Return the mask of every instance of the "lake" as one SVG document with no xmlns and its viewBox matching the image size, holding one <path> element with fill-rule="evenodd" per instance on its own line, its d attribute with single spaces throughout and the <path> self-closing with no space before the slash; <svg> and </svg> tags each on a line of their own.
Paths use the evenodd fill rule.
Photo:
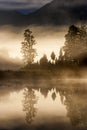
<svg viewBox="0 0 87 130">
<path fill-rule="evenodd" d="M 87 130 L 87 83 L 85 82 L 69 82 L 57 81 L 53 80 L 53 81 L 48 80 L 36 81 L 32 81 L 28 83 L 26 82 L 16 82 L 15 80 L 11 82 L 9 81 L 0 82 L 0 130 Z"/>
</svg>

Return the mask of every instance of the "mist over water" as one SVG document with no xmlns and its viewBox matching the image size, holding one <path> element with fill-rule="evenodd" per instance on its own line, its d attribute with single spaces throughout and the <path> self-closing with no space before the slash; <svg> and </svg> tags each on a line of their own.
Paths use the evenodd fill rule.
<svg viewBox="0 0 87 130">
<path fill-rule="evenodd" d="M 18 0 L 11 2 L 12 0 L 4 0 L 0 2 L 1 6 L 0 15 L 1 20 L 0 21 L 0 130 L 87 130 L 87 29 L 86 25 L 87 21 L 87 4 L 86 0 L 72 0 L 60 0 L 62 1 L 54 0 L 32 0 L 31 2 L 28 0 Z M 37 12 L 30 12 L 35 11 Z"/>
<path fill-rule="evenodd" d="M 14 78 L 14 83 L 10 82 L 5 82 L 0 84 L 0 130 L 4 129 L 7 130 L 16 130 L 20 129 L 25 130 L 31 129 L 34 130 L 47 130 L 45 129 L 52 130 L 60 129 L 63 130 L 86 130 L 87 128 L 87 105 L 86 101 L 87 97 L 87 83 L 83 83 L 63 82 L 61 81 L 58 83 L 46 80 L 39 81 L 33 81 L 24 83 L 20 81 L 21 82 L 16 83 Z"/>
<path fill-rule="evenodd" d="M 66 68 L 66 71 L 63 67 L 61 70 L 59 69 L 52 72 L 48 70 L 41 70 L 41 72 L 39 72 L 39 68 L 36 73 L 33 70 L 28 72 L 17 71 L 13 71 L 11 72 L 7 71 L 3 73 L 0 72 L 0 126 L 0 130 L 36 130 L 86 130 L 87 128 L 87 105 L 86 101 L 87 97 L 87 73 L 85 68 L 79 69 L 80 68 L 75 68 L 75 70 Z M 19 28 L 10 26 L 6 26 L 0 27 L 0 69 L 5 69 L 3 70 L 10 69 L 18 69 L 23 65 L 22 56 L 20 52 L 21 50 L 21 43 L 24 39 L 23 34 L 25 29 L 29 28 L 33 33 L 34 36 L 37 43 L 35 47 L 38 55 L 35 60 L 36 61 L 40 59 L 44 53 L 47 55 L 48 59 L 50 59 L 50 55 L 52 51 L 54 51 L 56 55 L 57 59 L 58 57 L 60 48 L 64 45 L 64 41 L 65 41 L 64 37 L 67 31 L 68 27 L 62 27 L 44 26 L 46 27 L 38 26 L 31 26 L 23 28 Z"/>
</svg>

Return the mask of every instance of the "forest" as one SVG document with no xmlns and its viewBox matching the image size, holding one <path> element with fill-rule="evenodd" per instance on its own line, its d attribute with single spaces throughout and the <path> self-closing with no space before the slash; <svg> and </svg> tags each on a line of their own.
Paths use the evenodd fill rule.
<svg viewBox="0 0 87 130">
<path fill-rule="evenodd" d="M 45 68 L 49 69 L 56 68 L 73 67 L 80 67 L 85 66 L 86 68 L 87 62 L 87 29 L 86 25 L 81 25 L 80 27 L 73 25 L 71 25 L 68 30 L 67 34 L 65 36 L 65 42 L 63 47 L 61 48 L 60 49 L 59 55 L 57 57 L 53 51 L 50 56 L 51 58 L 51 60 L 49 60 L 48 61 L 47 56 L 45 53 L 37 63 L 34 62 L 35 57 L 38 55 L 36 49 L 35 50 L 35 45 L 37 44 L 34 37 L 32 33 L 32 31 L 28 30 L 30 29 L 25 30 L 24 35 L 24 42 L 21 43 L 21 52 L 23 56 L 24 66 L 24 68 L 21 68 L 26 70 L 30 69 L 39 68 L 43 69 Z"/>
<path fill-rule="evenodd" d="M 16 71 L 10 70 L 2 71 L 1 69 L 0 74 L 0 79 L 7 78 L 9 77 L 10 79 L 13 78 L 21 78 L 25 79 L 30 78 L 40 78 L 42 77 L 49 78 L 47 77 L 52 78 L 53 76 L 58 78 L 59 77 L 63 77 L 63 75 L 67 76 L 66 75 L 67 72 L 69 77 L 69 75 L 72 77 L 78 76 L 80 74 L 81 77 L 80 70 L 84 68 L 86 69 L 87 65 L 87 29 L 86 25 L 76 26 L 77 25 L 72 25 L 68 28 L 68 31 L 65 35 L 65 40 L 64 47 L 63 45 L 61 49 L 60 47 L 60 51 L 57 57 L 54 51 L 50 54 L 50 59 L 49 61 L 46 54 L 45 54 L 41 57 L 39 61 L 35 62 L 35 59 L 38 54 L 36 48 L 35 50 L 35 45 L 38 43 L 35 41 L 35 37 L 34 37 L 32 32 L 30 29 L 26 29 L 24 32 L 24 40 L 25 41 L 21 42 L 21 51 L 23 58 L 24 65 L 19 67 L 21 68 L 20 69 Z M 71 73 L 72 71 L 73 75 Z"/>
</svg>

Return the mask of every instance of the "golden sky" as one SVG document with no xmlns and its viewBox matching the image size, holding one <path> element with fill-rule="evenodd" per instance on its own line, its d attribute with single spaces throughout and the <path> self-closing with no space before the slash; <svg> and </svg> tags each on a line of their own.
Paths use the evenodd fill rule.
<svg viewBox="0 0 87 130">
<path fill-rule="evenodd" d="M 58 52 L 59 54 L 60 47 L 62 47 L 64 43 L 64 40 L 65 30 L 56 29 L 55 27 L 44 27 L 46 28 L 40 27 L 30 27 L 30 28 L 32 31 L 34 36 L 37 43 L 34 47 L 35 48 L 36 48 L 38 56 L 35 58 L 38 60 L 44 55 L 42 54 L 46 54 L 48 57 L 49 60 L 50 56 L 50 55 L 53 50 L 56 54 L 58 58 Z M 7 56 L 14 58 L 22 58 L 21 49 L 21 43 L 24 39 L 23 34 L 25 29 L 23 27 L 22 29 L 9 26 L 5 26 L 5 27 L 0 28 L 0 48 L 1 52 L 0 55 L 6 56 L 9 57 Z M 6 54 L 8 51 L 8 55 Z"/>
</svg>

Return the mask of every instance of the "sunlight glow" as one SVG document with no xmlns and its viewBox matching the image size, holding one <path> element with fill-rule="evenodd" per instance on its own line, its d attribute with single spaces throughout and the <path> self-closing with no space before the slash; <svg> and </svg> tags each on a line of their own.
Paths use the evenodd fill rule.
<svg viewBox="0 0 87 130">
<path fill-rule="evenodd" d="M 34 47 L 35 48 L 37 52 L 37 57 L 36 55 L 35 61 L 39 61 L 39 60 L 45 53 L 47 56 L 48 60 L 50 60 L 50 56 L 53 50 L 54 52 L 54 54 L 55 52 L 57 59 L 59 55 L 59 51 L 62 46 L 63 46 L 64 42 L 64 35 L 63 33 L 65 32 L 60 33 L 62 32 L 57 32 L 59 33 L 55 32 L 54 31 L 53 35 L 52 37 L 50 33 L 53 33 L 51 32 L 48 33 L 49 30 L 47 30 L 46 34 L 45 33 L 46 30 L 44 30 L 40 28 L 36 28 L 36 31 L 35 29 L 31 29 L 34 30 L 31 32 L 34 32 L 35 39 L 37 43 Z M 21 59 L 23 58 L 21 52 L 21 42 L 24 40 L 23 33 L 25 29 L 20 29 L 20 31 L 13 28 L 8 29 L 10 28 L 8 27 L 3 27 L 2 29 L 1 27 L 0 36 L 0 50 L 4 51 L 1 49 L 4 48 L 2 49 L 6 49 L 5 50 L 8 54 L 8 58 L 17 58 Z M 41 31 L 43 31 L 42 34 L 41 36 Z M 4 52 L 3 52 L 3 54 L 4 56 Z M 6 28 L 5 30 L 3 29 Z M 38 31 L 40 32 L 37 32 Z M 6 57 L 7 59 L 7 56 Z"/>
</svg>

